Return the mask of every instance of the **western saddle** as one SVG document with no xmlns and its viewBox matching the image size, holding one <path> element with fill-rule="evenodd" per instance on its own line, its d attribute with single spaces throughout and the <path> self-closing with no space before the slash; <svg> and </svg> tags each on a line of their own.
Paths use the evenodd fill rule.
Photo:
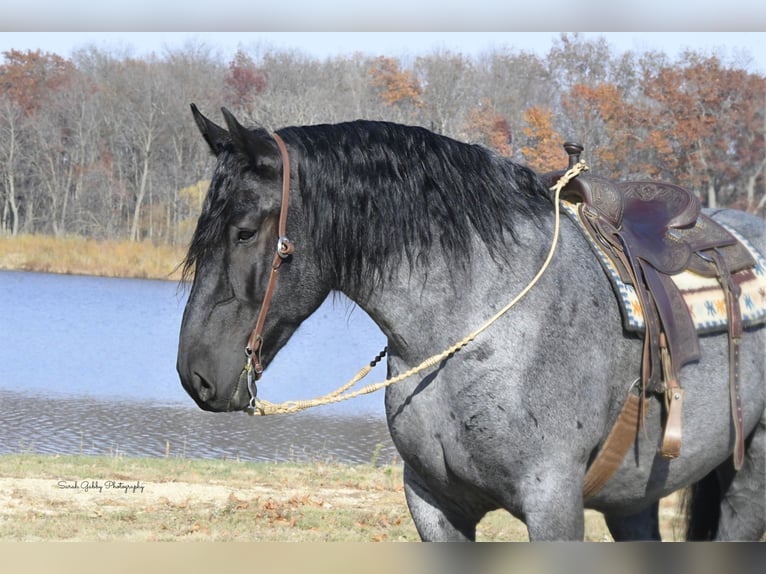
<svg viewBox="0 0 766 574">
<path fill-rule="evenodd" d="M 698 335 L 686 304 L 671 277 L 686 270 L 717 279 L 724 293 L 728 314 L 730 399 L 735 436 L 734 464 L 738 470 L 744 458 L 743 423 L 739 382 L 739 346 L 743 330 L 738 298 L 740 289 L 732 279 L 732 274 L 756 265 L 752 255 L 729 231 L 701 212 L 700 202 L 694 194 L 677 185 L 648 181 L 616 181 L 589 174 L 579 174 L 562 189 L 561 199 L 575 204 L 584 228 L 614 263 L 623 282 L 634 286 L 645 320 L 645 329 L 641 371 L 642 395 L 648 392 L 665 394 L 667 406 L 661 453 L 668 458 L 679 457 L 681 444 L 681 415 L 684 393 L 677 374 L 683 366 L 700 358 Z M 564 147 L 569 157 L 569 169 L 578 163 L 583 146 L 567 142 Z M 563 174 L 564 170 L 542 175 L 549 187 Z"/>
</svg>

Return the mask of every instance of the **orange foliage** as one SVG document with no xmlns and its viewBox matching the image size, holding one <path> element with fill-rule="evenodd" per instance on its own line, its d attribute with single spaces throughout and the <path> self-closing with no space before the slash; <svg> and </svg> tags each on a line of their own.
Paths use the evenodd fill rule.
<svg viewBox="0 0 766 574">
<path fill-rule="evenodd" d="M 512 135 L 508 120 L 496 111 L 492 103 L 489 99 L 485 98 L 478 107 L 471 110 L 468 116 L 469 129 L 468 130 L 474 139 L 481 141 L 490 147 L 496 150 L 500 155 L 509 156 L 512 154 Z"/>
<path fill-rule="evenodd" d="M 229 64 L 224 80 L 226 87 L 226 99 L 228 103 L 238 108 L 252 112 L 253 108 L 253 98 L 264 91 L 267 86 L 267 75 L 261 70 L 257 69 L 252 59 L 241 50 L 238 50 L 233 59 Z"/>
<path fill-rule="evenodd" d="M 736 177 L 734 163 L 763 158 L 763 113 L 764 81 L 749 74 L 743 70 L 725 67 L 718 58 L 687 54 L 684 66 L 664 67 L 644 80 L 644 92 L 656 103 L 649 119 L 654 129 L 665 134 L 668 141 L 664 154 L 659 157 L 666 172 L 680 172 L 682 183 L 696 190 L 711 189 L 711 184 Z M 710 204 L 716 200 L 709 195 Z"/>
<path fill-rule="evenodd" d="M 421 98 L 422 90 L 417 80 L 410 71 L 400 69 L 399 59 L 381 56 L 375 59 L 375 64 L 369 71 L 372 78 L 372 85 L 380 89 L 381 98 L 389 105 L 401 104 L 408 101 L 419 107 L 423 105 Z"/>
<path fill-rule="evenodd" d="M 523 112 L 522 117 L 526 125 L 521 130 L 527 144 L 521 147 L 520 151 L 526 162 L 531 168 L 540 171 L 549 171 L 560 169 L 566 165 L 566 155 L 562 146 L 564 139 L 554 128 L 554 121 L 553 112 L 549 109 L 537 106 L 533 106 Z"/>
<path fill-rule="evenodd" d="M 600 170 L 612 174 L 626 173 L 626 165 L 633 160 L 631 150 L 637 143 L 636 129 L 641 123 L 640 115 L 634 107 L 627 102 L 621 89 L 614 84 L 605 82 L 593 85 L 575 84 L 562 98 L 562 106 L 569 116 L 579 118 L 579 123 L 585 126 L 585 136 L 588 141 L 583 142 L 591 154 L 596 155 Z"/>
<path fill-rule="evenodd" d="M 75 70 L 71 62 L 56 54 L 44 53 L 39 50 L 24 52 L 17 50 L 3 52 L 5 62 L 0 67 L 0 95 L 5 95 L 20 106 L 27 115 L 32 115 L 39 109 L 47 95 L 65 85 L 70 79 Z"/>
<path fill-rule="evenodd" d="M 661 166 L 664 166 L 671 171 L 676 171 L 678 161 L 671 140 L 672 135 L 665 132 L 659 129 L 650 129 L 638 145 L 641 148 L 654 151 L 653 155 L 659 161 L 647 162 L 642 164 L 643 171 L 650 177 L 655 178 L 662 178 L 662 173 Z"/>
</svg>

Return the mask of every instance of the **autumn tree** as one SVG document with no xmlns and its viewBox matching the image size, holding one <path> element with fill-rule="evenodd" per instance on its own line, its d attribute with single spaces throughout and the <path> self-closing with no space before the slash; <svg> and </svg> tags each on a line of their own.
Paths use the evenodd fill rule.
<svg viewBox="0 0 766 574">
<path fill-rule="evenodd" d="M 747 129 L 742 129 L 737 126 L 726 126 L 733 144 L 734 154 L 739 160 L 738 178 L 740 182 L 738 189 L 745 189 L 744 197 L 739 198 L 739 205 L 750 212 L 764 214 L 766 210 L 766 78 L 749 73 L 744 80 L 745 95 L 739 107 L 741 122 Z"/>
<path fill-rule="evenodd" d="M 33 115 L 45 102 L 50 93 L 55 92 L 70 79 L 73 69 L 71 62 L 58 55 L 39 51 L 26 51 L 10 50 L 3 53 L 4 62 L 0 67 L 0 93 L 14 102 L 28 115 Z"/>
<path fill-rule="evenodd" d="M 570 118 L 573 125 L 578 126 L 576 141 L 584 146 L 590 165 L 602 173 L 626 179 L 638 177 L 646 167 L 637 157 L 635 152 L 642 130 L 642 116 L 617 85 L 609 81 L 595 84 L 576 84 L 562 96 L 562 107 Z"/>
<path fill-rule="evenodd" d="M 513 151 L 512 145 L 513 141 L 511 130 L 508 120 L 497 112 L 489 99 L 485 98 L 481 103 L 468 114 L 466 132 L 472 140 L 482 143 L 494 149 L 500 154 L 506 156 L 511 156 Z"/>
<path fill-rule="evenodd" d="M 667 172 L 677 174 L 681 183 L 700 193 L 711 208 L 723 201 L 730 204 L 738 194 L 737 186 L 749 177 L 756 181 L 763 176 L 763 150 L 764 124 L 762 107 L 752 107 L 750 100 L 764 102 L 764 78 L 753 78 L 744 70 L 727 66 L 716 56 L 704 56 L 694 53 L 686 53 L 679 65 L 665 66 L 645 78 L 643 85 L 645 95 L 653 102 L 646 115 L 646 120 L 664 135 L 666 147 L 673 151 L 665 155 Z M 753 149 L 755 153 L 741 153 L 746 149 Z"/>
<path fill-rule="evenodd" d="M 479 101 L 483 98 L 490 98 L 496 111 L 507 119 L 516 129 L 523 124 L 522 113 L 531 106 L 540 106 L 555 110 L 558 102 L 558 91 L 544 60 L 535 54 L 511 51 L 503 49 L 480 55 L 474 65 L 475 72 L 472 88 L 474 95 L 474 101 Z"/>
<path fill-rule="evenodd" d="M 566 155 L 563 149 L 564 138 L 557 132 L 554 126 L 554 115 L 550 109 L 537 106 L 532 106 L 523 112 L 524 126 L 521 130 L 524 144 L 520 147 L 520 151 L 525 161 L 531 168 L 541 172 L 545 172 L 560 169 L 566 166 Z"/>
<path fill-rule="evenodd" d="M 395 58 L 381 56 L 375 59 L 373 65 L 369 70 L 372 86 L 377 89 L 380 97 L 386 104 L 406 109 L 415 109 L 422 106 L 422 89 L 412 72 L 401 68 L 399 60 Z"/>
<path fill-rule="evenodd" d="M 726 173 L 730 178 L 719 186 L 719 202 L 755 213 L 763 213 L 766 206 L 766 148 L 764 144 L 766 139 L 766 78 L 738 69 L 727 70 L 726 79 L 732 92 L 728 97 L 734 100 L 731 106 L 730 119 L 718 127 L 723 133 L 719 136 L 724 140 L 726 162 L 734 168 Z M 730 108 L 725 104 L 724 109 Z"/>
<path fill-rule="evenodd" d="M 17 234 L 22 226 L 35 224 L 36 210 L 47 220 L 51 214 L 49 200 L 58 201 L 60 194 L 58 185 L 52 189 L 46 186 L 48 181 L 45 176 L 53 169 L 58 173 L 65 167 L 66 159 L 61 147 L 66 143 L 67 133 L 61 126 L 52 126 L 46 121 L 51 115 L 52 103 L 58 93 L 71 84 L 74 68 L 70 62 L 57 55 L 35 51 L 24 52 L 12 50 L 3 53 L 4 62 L 0 67 L 0 128 L 3 133 L 0 151 L 5 161 L 4 167 L 0 168 L 3 178 L 3 222 L 10 221 L 10 233 Z M 43 155 L 52 147 L 59 150 L 52 159 Z M 39 131 L 49 128 L 41 139 Z M 54 222 L 59 211 L 54 211 Z"/>
<path fill-rule="evenodd" d="M 233 60 L 229 62 L 227 72 L 224 77 L 225 89 L 224 97 L 227 104 L 233 107 L 235 112 L 244 112 L 248 117 L 252 117 L 255 106 L 255 98 L 264 91 L 267 85 L 267 77 L 265 72 L 257 68 L 252 58 L 240 49 L 236 53 Z"/>
</svg>

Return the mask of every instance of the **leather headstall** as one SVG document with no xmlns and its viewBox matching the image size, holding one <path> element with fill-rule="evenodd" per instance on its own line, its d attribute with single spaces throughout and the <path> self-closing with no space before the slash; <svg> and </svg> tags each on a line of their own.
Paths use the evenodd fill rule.
<svg viewBox="0 0 766 574">
<path fill-rule="evenodd" d="M 255 327 L 251 333 L 245 349 L 248 370 L 252 367 L 255 380 L 260 379 L 264 369 L 260 358 L 263 341 L 262 334 L 266 317 L 276 284 L 279 269 L 283 261 L 294 253 L 294 244 L 286 237 L 286 227 L 288 208 L 290 181 L 290 168 L 288 152 L 284 142 L 278 134 L 274 133 L 272 135 L 280 150 L 283 166 L 282 194 L 277 243 L 266 290 Z"/>
</svg>

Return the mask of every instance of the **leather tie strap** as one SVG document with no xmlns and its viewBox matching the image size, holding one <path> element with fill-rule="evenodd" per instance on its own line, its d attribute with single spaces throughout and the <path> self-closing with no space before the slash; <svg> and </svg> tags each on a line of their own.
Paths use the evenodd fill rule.
<svg viewBox="0 0 766 574">
<path fill-rule="evenodd" d="M 294 245 L 286 236 L 286 228 L 290 183 L 290 172 L 289 157 L 285 143 L 277 133 L 272 134 L 280 150 L 283 166 L 282 196 L 278 232 L 278 241 L 272 264 L 266 291 L 261 306 L 256 324 L 248 340 L 245 352 L 247 359 L 246 369 L 253 368 L 255 380 L 261 379 L 263 371 L 263 366 L 260 358 L 263 340 L 262 335 L 266 317 L 275 288 L 279 268 L 284 260 L 294 252 Z"/>
<path fill-rule="evenodd" d="M 745 450 L 744 443 L 745 435 L 740 385 L 740 345 L 743 334 L 743 327 L 741 311 L 739 305 L 740 287 L 736 284 L 726 266 L 721 255 L 716 249 L 709 254 L 718 270 L 719 281 L 724 293 L 727 307 L 729 347 L 729 386 L 731 409 L 731 414 L 734 430 L 734 445 L 733 460 L 735 470 L 739 470 L 744 462 Z"/>
</svg>

